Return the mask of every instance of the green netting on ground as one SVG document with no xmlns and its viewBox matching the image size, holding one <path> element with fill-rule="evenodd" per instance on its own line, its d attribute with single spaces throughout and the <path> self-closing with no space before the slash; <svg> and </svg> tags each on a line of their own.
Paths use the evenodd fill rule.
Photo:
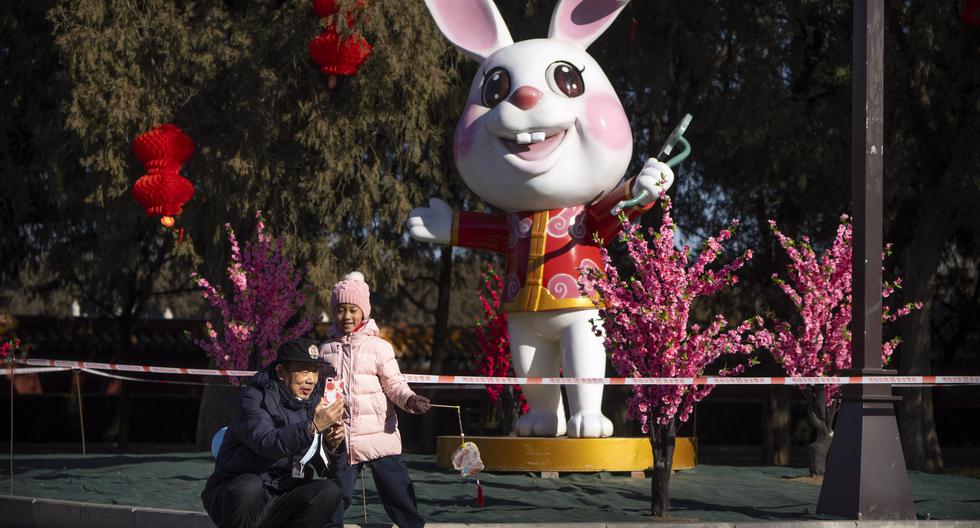
<svg viewBox="0 0 980 528">
<path fill-rule="evenodd" d="M 481 476 L 486 498 L 485 508 L 477 508 L 475 482 L 460 479 L 457 473 L 436 468 L 434 456 L 408 455 L 404 457 L 414 480 L 421 513 L 431 522 L 552 522 L 646 522 L 649 509 L 650 481 L 617 474 L 563 474 L 557 479 L 541 478 L 532 474 L 486 473 Z M 203 511 L 198 496 L 213 466 L 210 454 L 172 454 L 142 455 L 27 455 L 15 457 L 15 495 L 89 502 Z M 807 479 L 793 478 L 805 475 L 805 468 L 749 467 L 701 465 L 694 469 L 675 473 L 671 480 L 672 516 L 680 520 L 741 522 L 813 519 L 820 487 Z M 935 519 L 980 519 L 980 478 L 912 473 L 910 478 L 917 514 Z M 366 469 L 365 480 L 369 522 L 388 522 L 369 473 Z M 347 516 L 348 523 L 364 520 L 359 491 Z M 9 493 L 8 468 L 4 460 L 0 493 Z"/>
</svg>

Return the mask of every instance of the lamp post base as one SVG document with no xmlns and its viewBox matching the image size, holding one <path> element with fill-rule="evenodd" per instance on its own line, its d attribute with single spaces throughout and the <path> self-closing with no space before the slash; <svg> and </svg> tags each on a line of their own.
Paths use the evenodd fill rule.
<svg viewBox="0 0 980 528">
<path fill-rule="evenodd" d="M 900 399 L 890 394 L 891 385 L 845 386 L 845 395 L 836 419 L 835 433 L 827 457 L 827 468 L 821 488 L 816 513 L 860 520 L 912 520 L 916 518 L 893 404 Z M 885 373 L 879 370 L 872 371 L 861 371 L 864 375 Z"/>
</svg>

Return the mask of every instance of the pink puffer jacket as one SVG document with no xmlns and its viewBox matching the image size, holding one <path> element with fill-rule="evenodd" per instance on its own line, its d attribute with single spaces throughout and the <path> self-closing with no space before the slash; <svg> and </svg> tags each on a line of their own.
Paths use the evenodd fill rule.
<svg viewBox="0 0 980 528">
<path fill-rule="evenodd" d="M 400 372 L 392 345 L 379 336 L 379 329 L 373 319 L 368 321 L 352 334 L 346 335 L 334 327 L 332 335 L 320 347 L 322 360 L 336 369 L 337 378 L 344 381 L 345 412 L 344 417 L 347 433 L 347 443 L 350 462 L 354 464 L 401 453 L 402 447 L 393 403 L 407 412 L 406 403 L 414 393 Z"/>
</svg>

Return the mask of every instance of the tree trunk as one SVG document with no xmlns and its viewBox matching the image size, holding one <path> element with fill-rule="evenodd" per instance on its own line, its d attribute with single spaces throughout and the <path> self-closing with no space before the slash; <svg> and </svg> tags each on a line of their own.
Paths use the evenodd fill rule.
<svg viewBox="0 0 980 528">
<path fill-rule="evenodd" d="M 672 418 L 665 426 L 656 425 L 650 429 L 650 442 L 653 450 L 654 464 L 651 482 L 651 515 L 659 517 L 666 517 L 670 508 L 669 489 L 669 483 L 671 475 L 676 436 L 676 418 Z"/>
<path fill-rule="evenodd" d="M 809 465 L 809 472 L 810 476 L 823 476 L 826 471 L 826 461 L 827 455 L 832 439 L 831 434 L 825 431 L 820 431 L 817 435 L 816 439 L 808 445 Z"/>
<path fill-rule="evenodd" d="M 906 270 L 906 292 L 908 299 L 919 300 L 925 303 L 922 309 L 909 314 L 901 323 L 901 335 L 904 341 L 900 348 L 898 367 L 899 373 L 905 375 L 923 375 L 931 373 L 931 287 L 935 275 L 936 265 L 930 262 L 935 258 L 914 251 L 915 239 L 909 251 L 908 266 Z M 911 470 L 933 472 L 940 472 L 943 468 L 943 460 L 935 425 L 931 389 L 927 388 L 896 389 L 902 400 L 897 404 L 898 423 L 907 467 Z M 935 259 L 938 262 L 938 252 L 942 249 L 937 248 Z"/>
<path fill-rule="evenodd" d="M 520 397 L 512 386 L 504 386 L 501 392 L 498 402 L 500 409 L 501 430 L 506 436 L 516 435 L 515 427 L 520 414 L 519 403 L 520 405 Z"/>
<path fill-rule="evenodd" d="M 141 277 L 138 272 L 129 276 L 124 298 L 119 313 L 115 318 L 118 333 L 116 353 L 112 360 L 113 363 L 133 363 L 137 342 L 134 327 L 140 319 L 151 294 L 153 281 L 157 277 L 169 254 L 168 244 L 153 237 L 148 241 L 142 237 L 147 233 L 140 228 L 138 239 L 142 248 L 140 264 L 143 256 L 149 258 L 145 264 L 145 275 Z M 124 382 L 120 380 L 118 393 L 119 405 L 117 413 L 118 427 L 117 443 L 119 448 L 124 449 L 129 448 L 132 417 L 132 402 Z M 153 243 L 159 244 L 154 248 Z"/>
<path fill-rule="evenodd" d="M 931 388 L 904 388 L 895 390 L 903 398 L 896 406 L 901 441 L 908 469 L 917 471 L 940 472 L 944 466 L 943 458 L 936 431 Z M 931 373 L 931 338 L 930 334 L 931 302 L 926 298 L 910 295 L 909 299 L 921 299 L 925 304 L 923 308 L 908 315 L 902 323 L 901 332 L 904 341 L 900 348 L 898 369 L 901 375 L 926 375 Z"/>
<path fill-rule="evenodd" d="M 931 290 L 941 247 L 932 247 L 933 255 L 916 250 L 918 235 L 927 228 L 921 226 L 907 254 L 905 272 L 905 290 L 907 299 L 924 303 L 923 309 L 912 312 L 901 321 L 900 330 L 903 340 L 898 353 L 898 370 L 901 375 L 927 375 L 931 373 Z M 940 472 L 943 468 L 943 458 L 936 431 L 931 388 L 906 388 L 895 390 L 903 398 L 897 405 L 898 423 L 907 467 L 911 470 L 933 472 Z"/>
<path fill-rule="evenodd" d="M 448 337 L 453 270 L 453 251 L 451 247 L 444 247 L 441 252 L 439 282 L 437 298 L 429 374 L 442 374 L 445 358 L 445 344 Z M 436 413 L 430 411 L 422 416 L 420 429 L 419 448 L 421 453 L 434 453 L 436 445 Z M 426 395 L 429 399 L 435 401 L 438 395 L 438 389 L 429 389 Z"/>
<path fill-rule="evenodd" d="M 808 445 L 809 465 L 809 476 L 821 476 L 825 474 L 827 454 L 832 440 L 833 432 L 833 422 L 838 408 L 837 404 L 828 405 L 826 391 L 827 385 L 817 385 L 808 390 L 806 396 L 808 421 L 815 431 L 815 440 Z"/>
<path fill-rule="evenodd" d="M 931 389 L 917 389 L 907 388 L 896 390 L 903 399 L 897 407 L 899 412 L 898 420 L 907 467 L 911 470 L 937 473 L 942 471 L 944 467 L 943 456 L 935 426 L 932 395 Z"/>
<path fill-rule="evenodd" d="M 230 423 L 234 414 L 237 410 L 240 387 L 208 384 L 203 388 L 195 435 L 195 445 L 198 450 L 205 451 L 210 451 L 212 438 L 216 432 Z M 257 370 L 262 368 L 261 359 L 257 351 L 253 351 L 249 358 L 248 369 Z M 218 368 L 212 358 L 209 362 L 209 368 Z M 245 384 L 248 378 L 239 378 L 240 383 Z M 223 378 L 223 381 L 231 378 Z"/>
<path fill-rule="evenodd" d="M 212 438 L 216 432 L 230 423 L 234 414 L 237 410 L 240 388 L 235 386 L 217 385 L 208 384 L 203 388 L 195 435 L 195 447 L 202 451 L 210 451 Z M 249 359 L 248 369 L 262 369 L 261 360 L 257 351 L 253 351 Z M 212 358 L 209 362 L 209 368 L 218 368 Z M 244 384 L 248 380 L 240 377 L 240 382 Z M 230 379 L 224 377 L 222 381 Z"/>
<path fill-rule="evenodd" d="M 220 429 L 228 425 L 236 409 L 239 391 L 238 387 L 230 387 L 214 385 L 208 385 L 203 390 L 196 428 L 195 443 L 198 450 L 210 452 L 212 436 Z"/>
<path fill-rule="evenodd" d="M 784 466 L 790 463 L 790 440 L 791 430 L 790 395 L 787 387 L 769 386 L 766 392 L 765 405 L 763 405 L 763 428 L 764 432 L 762 462 L 765 465 L 773 465 Z"/>
<path fill-rule="evenodd" d="M 937 187 L 921 198 L 913 236 L 902 257 L 902 274 L 904 281 L 904 300 L 924 302 L 924 306 L 900 320 L 900 332 L 903 342 L 897 352 L 899 373 L 903 375 L 927 375 L 931 373 L 931 317 L 932 291 L 936 274 L 956 209 L 955 186 L 953 182 L 955 168 L 946 169 Z M 897 405 L 898 424 L 907 467 L 911 470 L 937 472 L 943 470 L 943 461 L 935 426 L 931 389 L 897 389 L 902 399 Z"/>
<path fill-rule="evenodd" d="M 439 374 L 443 372 L 443 366 L 445 358 L 445 345 L 449 331 L 449 321 L 453 271 L 453 255 L 452 248 L 443 248 L 440 260 L 440 269 L 438 294 L 435 315 L 433 340 L 431 353 L 430 374 Z"/>
</svg>

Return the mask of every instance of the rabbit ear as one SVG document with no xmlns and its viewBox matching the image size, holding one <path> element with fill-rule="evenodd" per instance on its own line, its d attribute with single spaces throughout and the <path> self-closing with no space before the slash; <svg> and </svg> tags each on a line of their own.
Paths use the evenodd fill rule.
<svg viewBox="0 0 980 528">
<path fill-rule="evenodd" d="M 492 0 L 425 0 L 426 5 L 439 28 L 446 38 L 468 56 L 481 63 L 495 51 L 503 47 L 513 44 L 513 40 L 500 14 Z"/>
<path fill-rule="evenodd" d="M 573 42 L 585 49 L 603 33 L 613 22 L 621 10 L 625 7 L 629 0 L 560 0 L 553 13 L 549 30 L 549 38 Z"/>
</svg>

